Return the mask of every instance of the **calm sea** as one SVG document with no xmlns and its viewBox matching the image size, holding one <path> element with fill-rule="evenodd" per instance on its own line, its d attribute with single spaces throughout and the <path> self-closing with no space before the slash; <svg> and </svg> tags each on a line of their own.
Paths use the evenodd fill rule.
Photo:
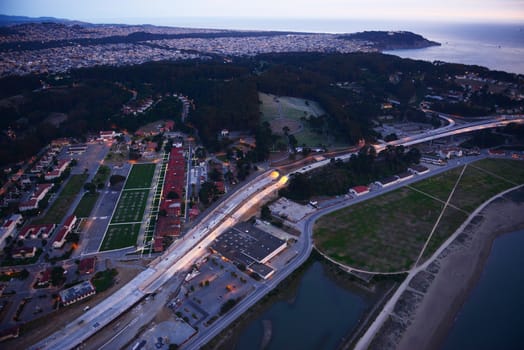
<svg viewBox="0 0 524 350">
<path fill-rule="evenodd" d="M 514 73 L 524 74 L 524 23 L 506 24 L 490 24 L 474 23 L 464 24 L 454 23 L 408 22 L 390 21 L 386 22 L 349 19 L 324 20 L 320 19 L 263 19 L 225 18 L 192 18 L 136 19 L 125 19 L 114 20 L 126 23 L 147 23 L 151 24 L 184 27 L 250 30 L 271 30 L 305 32 L 346 33 L 368 30 L 408 30 L 422 35 L 428 39 L 442 43 L 442 46 L 415 50 L 401 50 L 389 52 L 398 56 L 431 61 L 439 60 L 449 62 L 480 65 L 495 70 L 501 70 Z"/>
<path fill-rule="evenodd" d="M 495 241 L 479 282 L 466 302 L 456 319 L 453 327 L 442 349 L 449 350 L 459 349 L 463 350 L 502 349 L 508 350 L 515 349 L 524 349 L 524 334 L 523 330 L 524 322 L 523 314 L 524 310 L 524 275 L 521 270 L 524 265 L 524 254 L 521 253 L 524 246 L 524 230 L 498 237 Z"/>
</svg>

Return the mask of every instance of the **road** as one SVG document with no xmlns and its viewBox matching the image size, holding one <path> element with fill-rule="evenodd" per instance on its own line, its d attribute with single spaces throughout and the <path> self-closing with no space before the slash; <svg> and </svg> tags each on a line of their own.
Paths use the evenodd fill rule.
<svg viewBox="0 0 524 350">
<path fill-rule="evenodd" d="M 279 174 L 275 172 L 266 172 L 246 184 L 241 191 L 238 191 L 211 212 L 198 224 L 181 239 L 174 244 L 161 256 L 153 261 L 148 269 L 142 272 L 131 281 L 98 305 L 92 308 L 75 321 L 59 331 L 33 345 L 30 349 L 70 349 L 75 347 L 86 340 L 150 293 L 156 291 L 177 273 L 189 269 L 206 251 L 206 246 L 212 242 L 221 232 L 235 224 L 238 219 L 256 203 L 269 194 L 281 188 L 286 184 L 287 178 L 284 176 L 279 179 Z"/>
<path fill-rule="evenodd" d="M 433 255 L 422 264 L 411 270 L 403 282 L 384 306 L 382 310 L 373 322 L 368 328 L 364 334 L 358 341 L 354 348 L 356 350 L 364 350 L 368 348 L 373 339 L 380 330 L 382 326 L 394 309 L 395 305 L 403 293 L 408 287 L 412 279 L 421 271 L 426 269 L 448 246 L 452 242 L 453 242 L 462 231 L 478 213 L 494 200 L 524 185 L 520 185 L 509 189 L 493 197 L 484 203 L 474 211 L 460 227 L 456 230 L 454 234 L 447 239 L 436 251 Z"/>
<path fill-rule="evenodd" d="M 422 134 L 407 137 L 397 140 L 389 142 L 386 144 L 376 145 L 375 148 L 377 153 L 386 148 L 387 145 L 396 146 L 400 145 L 409 146 L 430 141 L 437 139 L 460 134 L 492 128 L 507 126 L 508 124 L 515 123 L 521 124 L 524 123 L 524 116 L 518 115 L 514 116 L 496 116 L 491 119 L 478 121 L 473 123 L 449 125 L 438 129 L 434 129 Z"/>
<path fill-rule="evenodd" d="M 331 203 L 331 205 L 322 208 L 306 217 L 298 224 L 303 226 L 302 232 L 305 233 L 292 248 L 297 251 L 297 255 L 283 268 L 278 271 L 270 280 L 265 282 L 253 293 L 249 295 L 227 314 L 216 321 L 213 326 L 199 331 L 199 336 L 191 339 L 182 347 L 185 349 L 199 349 L 216 336 L 232 322 L 260 300 L 265 295 L 276 286 L 290 274 L 305 262 L 310 255 L 313 248 L 313 241 L 312 236 L 314 223 L 319 218 L 334 211 L 368 200 L 412 183 L 434 176 L 465 164 L 477 161 L 486 157 L 486 154 L 477 156 L 462 158 L 449 161 L 447 166 L 438 167 L 428 173 L 416 176 L 410 179 L 386 188 L 375 190 L 364 196 L 351 199 L 344 198 Z"/>
<path fill-rule="evenodd" d="M 36 344 L 31 348 L 36 349 L 71 349 L 87 339 L 128 309 L 146 295 L 157 290 L 178 272 L 186 270 L 203 255 L 206 246 L 212 242 L 220 233 L 232 226 L 255 204 L 269 194 L 283 187 L 287 181 L 287 176 L 281 176 L 276 172 L 266 172 L 250 181 L 209 213 L 202 221 L 194 226 L 185 236 L 170 247 L 163 255 L 152 262 L 149 268 L 141 273 L 133 280 L 97 306 L 87 312 L 73 323 Z M 367 196 L 353 200 L 349 203 L 341 203 L 315 213 L 305 224 L 307 235 L 296 258 L 276 276 L 263 287 L 259 289 L 218 322 L 219 325 L 226 325 L 233 321 L 242 311 L 236 310 L 245 310 L 273 288 L 290 273 L 306 260 L 312 248 L 311 237 L 311 230 L 314 220 L 327 212 L 368 199 L 410 183 L 409 180 L 380 191 L 376 191 Z M 494 121 L 484 121 L 468 127 L 467 132 L 502 125 L 499 123 L 509 123 L 509 119 Z M 192 341 L 203 340 L 193 346 L 197 348 L 219 331 L 220 327 L 216 326 L 207 335 L 203 333 Z M 448 136 L 449 130 L 431 130 L 425 137 L 435 138 Z M 524 118 L 512 118 L 511 122 L 524 122 Z M 416 181 L 430 176 L 430 174 L 416 177 Z M 451 165 L 442 168 L 439 172 L 448 171 Z M 416 142 L 424 142 L 421 136 Z M 457 129 L 450 132 L 462 132 Z M 431 176 L 437 174 L 432 171 Z M 414 140 L 407 140 L 406 143 Z"/>
</svg>

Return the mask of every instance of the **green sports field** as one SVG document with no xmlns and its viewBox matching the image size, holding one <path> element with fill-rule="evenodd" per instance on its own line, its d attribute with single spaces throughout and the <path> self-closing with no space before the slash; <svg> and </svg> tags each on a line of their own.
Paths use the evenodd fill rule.
<svg viewBox="0 0 524 350">
<path fill-rule="evenodd" d="M 111 224 L 120 223 L 130 223 L 143 221 L 142 220 L 147 201 L 149 190 L 131 190 L 123 191 L 121 195 L 115 211 L 111 220 Z"/>
<path fill-rule="evenodd" d="M 140 223 L 135 224 L 128 224 L 110 225 L 104 237 L 104 239 L 100 248 L 100 251 L 119 249 L 134 246 L 136 243 L 139 232 L 140 227 Z"/>
<path fill-rule="evenodd" d="M 149 163 L 147 164 L 137 164 L 133 165 L 110 222 L 100 249 L 100 251 L 118 249 L 136 245 L 137 238 L 139 234 L 145 211 L 156 164 Z"/>
<path fill-rule="evenodd" d="M 155 168 L 156 165 L 151 163 L 144 164 L 134 164 L 129 174 L 125 185 L 124 190 L 133 189 L 139 189 L 148 188 L 151 186 L 152 178 L 154 174 Z"/>
</svg>

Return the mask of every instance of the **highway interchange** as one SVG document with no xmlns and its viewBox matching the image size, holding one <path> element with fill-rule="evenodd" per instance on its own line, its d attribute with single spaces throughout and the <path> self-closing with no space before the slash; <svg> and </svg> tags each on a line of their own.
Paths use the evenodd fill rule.
<svg viewBox="0 0 524 350">
<path fill-rule="evenodd" d="M 82 343 L 149 294 L 159 291 L 166 282 L 179 273 L 186 271 L 205 254 L 207 246 L 222 232 L 235 224 L 248 210 L 261 201 L 269 194 L 282 188 L 287 183 L 287 176 L 274 171 L 266 171 L 243 186 L 208 214 L 181 239 L 172 245 L 164 254 L 153 261 L 148 268 L 139 274 L 134 279 L 96 306 L 92 308 L 66 327 L 33 345 L 30 349 L 71 349 Z M 301 239 L 298 244 L 294 246 L 297 251 L 297 256 L 271 279 L 265 283 L 265 288 L 259 288 L 240 303 L 227 314 L 219 319 L 212 327 L 202 331 L 184 346 L 191 349 L 201 347 L 255 303 L 305 261 L 310 254 L 313 246 L 311 238 L 312 227 L 315 220 L 329 212 L 384 193 L 384 190 L 373 192 L 364 198 L 339 203 L 331 207 L 322 209 L 308 217 L 304 225 L 305 239 Z M 523 116 L 501 117 L 482 121 L 471 124 L 449 126 L 409 138 L 394 141 L 391 145 L 411 145 L 461 133 L 515 123 L 524 123 Z M 438 173 L 434 171 L 429 174 L 416 177 L 410 181 L 417 181 L 425 177 Z M 398 185 L 392 186 L 386 190 L 393 190 L 398 186 L 403 186 L 410 182 L 405 181 Z M 437 172 L 449 170 L 450 165 L 442 168 Z M 306 171 L 313 170 L 314 166 L 300 169 Z M 329 159 L 318 163 L 328 163 Z"/>
</svg>

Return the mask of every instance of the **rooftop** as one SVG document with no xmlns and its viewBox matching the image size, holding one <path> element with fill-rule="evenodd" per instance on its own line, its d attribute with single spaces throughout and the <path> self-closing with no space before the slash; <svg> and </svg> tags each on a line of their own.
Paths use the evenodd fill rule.
<svg viewBox="0 0 524 350">
<path fill-rule="evenodd" d="M 269 256 L 286 244 L 286 242 L 270 234 L 260 230 L 247 223 L 242 223 L 230 229 L 219 236 L 212 245 L 212 248 L 228 259 L 247 265 L 256 262 L 262 262 Z"/>
<path fill-rule="evenodd" d="M 85 281 L 81 283 L 64 290 L 59 293 L 61 299 L 63 304 L 69 304 L 84 298 L 95 293 L 96 292 L 94 287 L 90 281 Z"/>
</svg>

